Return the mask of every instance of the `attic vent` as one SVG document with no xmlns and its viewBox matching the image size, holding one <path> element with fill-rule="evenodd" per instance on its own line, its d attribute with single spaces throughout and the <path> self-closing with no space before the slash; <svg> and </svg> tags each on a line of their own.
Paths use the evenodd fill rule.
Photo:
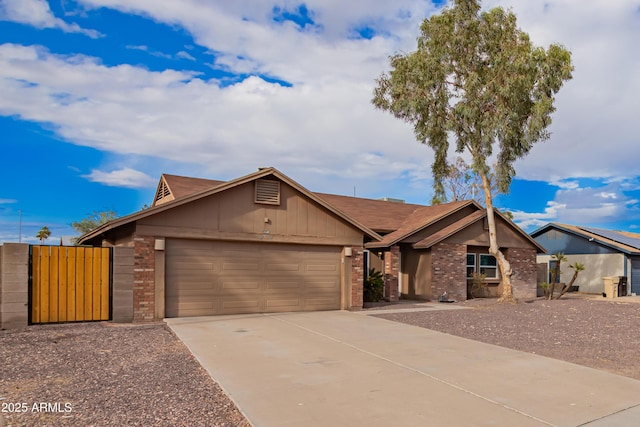
<svg viewBox="0 0 640 427">
<path fill-rule="evenodd" d="M 265 180 L 261 179 L 256 181 L 255 188 L 255 203 L 278 205 L 280 204 L 280 182 L 273 180 Z"/>
<path fill-rule="evenodd" d="M 162 180 L 159 186 L 156 196 L 156 201 L 158 201 L 169 195 L 170 195 L 170 191 L 165 181 L 163 180 Z"/>
</svg>

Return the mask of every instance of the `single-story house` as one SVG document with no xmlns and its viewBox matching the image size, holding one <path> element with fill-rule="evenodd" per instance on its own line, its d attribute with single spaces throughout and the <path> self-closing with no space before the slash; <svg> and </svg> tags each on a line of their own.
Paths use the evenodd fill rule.
<svg viewBox="0 0 640 427">
<path fill-rule="evenodd" d="M 539 265 L 539 281 L 551 281 L 550 274 L 556 263 L 551 257 L 555 253 L 564 253 L 569 261 L 563 264 L 562 271 L 558 281 L 568 283 L 573 275 L 573 270 L 567 267 L 575 262 L 582 262 L 585 266 L 585 270 L 580 273 L 575 283 L 580 292 L 601 294 L 604 290 L 604 284 L 603 277 L 614 277 L 619 276 L 627 278 L 627 293 L 640 293 L 640 234 L 622 231 L 618 231 L 556 223 L 550 223 L 530 233 L 532 237 L 547 250 L 547 254 L 539 254 L 537 261 Z"/>
<path fill-rule="evenodd" d="M 476 271 L 485 273 L 492 295 L 499 295 L 501 287 L 496 261 L 488 252 L 488 235 L 485 210 L 471 200 L 432 206 L 417 205 L 385 200 L 375 200 L 311 192 L 274 168 L 263 168 L 254 173 L 227 182 L 162 174 L 152 207 L 105 224 L 80 238 L 79 243 L 94 246 L 128 246 L 134 248 L 133 321 L 167 317 L 312 310 L 355 309 L 362 307 L 363 277 L 371 266 L 385 273 L 385 298 L 396 301 L 399 297 L 432 300 L 447 292 L 450 299 L 466 300 L 468 277 Z M 508 219 L 497 213 L 499 243 L 512 265 L 514 292 L 517 297 L 536 297 L 536 255 L 544 249 Z"/>
</svg>

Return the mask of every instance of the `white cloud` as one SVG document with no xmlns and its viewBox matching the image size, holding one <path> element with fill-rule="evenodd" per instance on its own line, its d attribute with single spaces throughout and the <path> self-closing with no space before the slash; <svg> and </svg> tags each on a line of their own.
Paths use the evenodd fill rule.
<svg viewBox="0 0 640 427">
<path fill-rule="evenodd" d="M 195 43 L 216 54 L 215 66 L 234 72 L 268 75 L 294 84 L 286 88 L 255 77 L 227 86 L 200 78 L 194 73 L 169 70 L 159 73 L 128 65 L 106 66 L 97 58 L 57 55 L 41 48 L 4 44 L 0 49 L 0 115 L 16 115 L 25 120 L 51 124 L 59 135 L 71 142 L 126 156 L 133 154 L 196 164 L 216 177 L 233 178 L 258 166 L 274 165 L 314 189 L 328 191 L 327 183 L 366 181 L 372 187 L 397 178 L 428 183 L 432 151 L 416 143 L 410 126 L 372 108 L 370 101 L 375 78 L 388 67 L 388 55 L 414 50 L 420 21 L 434 10 L 430 1 L 312 0 L 305 2 L 316 25 L 302 29 L 290 22 L 277 23 L 272 20 L 273 3 L 233 1 L 81 0 L 88 9 L 110 8 L 173 25 L 193 35 Z M 577 0 L 485 0 L 484 7 L 500 5 L 514 9 L 520 25 L 538 46 L 560 41 L 573 52 L 575 76 L 559 93 L 551 140 L 534 148 L 529 156 L 516 164 L 519 177 L 553 182 L 563 190 L 541 215 L 530 219 L 579 220 L 619 212 L 630 201 L 616 189 L 580 190 L 577 177 L 607 178 L 611 183 L 640 175 L 640 122 L 636 118 L 640 88 L 640 56 L 634 54 L 640 35 L 640 17 L 631 1 L 592 0 L 588 6 Z M 45 3 L 32 0 L 6 4 L 40 6 L 30 19 L 31 24 L 55 20 Z M 379 35 L 370 40 L 348 38 L 358 27 L 369 26 Z M 586 206 L 570 194 L 614 204 Z M 285 8 L 295 8 L 299 2 L 279 2 Z M 605 199 L 597 193 L 617 195 Z M 188 53 L 175 55 L 191 60 Z"/>
<path fill-rule="evenodd" d="M 195 58 L 187 52 L 185 51 L 179 51 L 176 55 L 177 58 L 186 59 L 192 61 L 196 61 L 196 58 Z"/>
<path fill-rule="evenodd" d="M 108 172 L 97 170 L 92 170 L 90 174 L 82 176 L 92 181 L 101 183 L 110 186 L 134 188 L 143 188 L 153 186 L 157 183 L 156 179 L 150 177 L 142 172 L 128 168 L 122 168 L 124 169 L 115 170 Z"/>
<path fill-rule="evenodd" d="M 565 84 L 558 95 L 551 130 L 553 134 L 550 140 L 535 147 L 529 156 L 517 163 L 518 176 L 528 179 L 547 180 L 550 175 L 561 178 L 582 177 L 605 178 L 620 176 L 631 177 L 640 174 L 640 165 L 636 160 L 640 155 L 638 140 L 640 124 L 636 117 L 639 106 L 637 95 L 640 91 L 640 56 L 635 54 L 640 36 L 640 15 L 637 2 L 625 0 L 593 0 L 587 4 L 579 0 L 520 1 L 516 0 L 492 0 L 484 2 L 485 7 L 500 5 L 512 8 L 522 29 L 530 33 L 533 43 L 547 47 L 551 43 L 559 43 L 571 50 L 575 69 L 572 80 Z"/>
<path fill-rule="evenodd" d="M 207 166 L 218 175 L 245 173 L 259 165 L 273 165 L 289 172 L 322 169 L 336 176 L 380 176 L 379 167 L 363 167 L 360 160 L 369 153 L 378 153 L 393 167 L 385 169 L 389 179 L 407 171 L 424 168 L 429 151 L 413 141 L 410 128 L 386 114 L 374 110 L 370 105 L 372 83 L 337 80 L 327 83 L 311 82 L 288 87 L 268 83 L 256 76 L 222 89 L 215 81 L 202 81 L 189 73 L 173 71 L 154 72 L 126 65 L 108 68 L 92 57 L 55 55 L 41 48 L 5 44 L 0 47 L 0 92 L 12 95 L 0 98 L 0 114 L 18 114 L 26 120 L 55 124 L 59 134 L 69 141 L 124 155 L 151 155 L 183 162 L 192 162 Z M 397 139 L 411 141 L 399 150 Z"/>
<path fill-rule="evenodd" d="M 37 28 L 56 28 L 68 33 L 81 33 L 92 38 L 102 37 L 100 33 L 94 30 L 84 29 L 76 24 L 69 24 L 62 20 L 55 17 L 49 7 L 49 4 L 44 0 L 2 0 L 0 3 L 0 20 L 11 21 L 31 25 Z"/>
<path fill-rule="evenodd" d="M 543 213 L 514 211 L 514 222 L 530 232 L 532 227 L 538 227 L 550 222 L 557 222 L 578 225 L 599 224 L 604 227 L 608 223 L 614 223 L 621 220 L 632 221 L 640 219 L 640 206 L 638 200 L 626 194 L 624 182 L 613 182 L 597 188 L 575 186 L 560 188 L 556 193 L 553 201 L 549 201 Z"/>
<path fill-rule="evenodd" d="M 17 203 L 17 200 L 15 199 L 4 199 L 0 198 L 0 204 L 10 204 Z"/>
<path fill-rule="evenodd" d="M 522 228 L 529 231 L 535 228 L 540 227 L 550 222 L 557 222 L 558 220 L 559 212 L 567 208 L 566 205 L 550 201 L 542 213 L 532 213 L 514 210 L 512 212 L 514 222 Z"/>
</svg>

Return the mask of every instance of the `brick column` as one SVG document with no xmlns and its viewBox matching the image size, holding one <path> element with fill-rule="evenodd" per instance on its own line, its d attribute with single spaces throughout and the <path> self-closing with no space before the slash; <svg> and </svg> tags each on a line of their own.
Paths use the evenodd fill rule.
<svg viewBox="0 0 640 427">
<path fill-rule="evenodd" d="M 155 241 L 154 237 L 144 236 L 134 236 L 134 268 L 133 277 L 134 281 L 133 286 L 133 322 L 140 322 L 153 321 L 155 310 L 155 260 L 154 245 Z"/>
<path fill-rule="evenodd" d="M 432 272 L 431 291 L 431 299 L 435 301 L 446 291 L 449 300 L 463 301 L 467 299 L 466 258 L 466 245 L 462 244 L 448 243 L 441 242 L 433 246 L 431 250 L 431 268 Z"/>
<path fill-rule="evenodd" d="M 385 272 L 384 277 L 385 289 L 384 294 L 386 300 L 393 302 L 398 301 L 398 294 L 399 272 L 400 268 L 399 263 L 399 259 L 400 250 L 399 246 L 392 246 L 389 251 L 384 253 Z"/>
<path fill-rule="evenodd" d="M 351 266 L 351 309 L 361 309 L 363 306 L 363 284 L 364 276 L 363 247 L 352 247 Z"/>
<path fill-rule="evenodd" d="M 525 299 L 536 298 L 537 294 L 537 270 L 536 259 L 537 251 L 532 248 L 510 248 L 504 251 L 506 257 L 510 264 L 513 273 L 511 277 L 511 282 L 513 289 L 513 295 L 518 299 Z"/>
</svg>

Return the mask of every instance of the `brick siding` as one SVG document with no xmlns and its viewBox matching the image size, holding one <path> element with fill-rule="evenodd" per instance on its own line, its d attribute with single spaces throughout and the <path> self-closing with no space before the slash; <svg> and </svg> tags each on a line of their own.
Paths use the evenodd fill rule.
<svg viewBox="0 0 640 427">
<path fill-rule="evenodd" d="M 363 247 L 352 247 L 351 266 L 351 309 L 361 309 L 363 306 L 363 291 L 364 269 Z"/>
<path fill-rule="evenodd" d="M 155 254 L 154 250 L 155 238 L 147 236 L 134 236 L 134 268 L 133 277 L 134 281 L 133 286 L 133 322 L 146 322 L 154 320 L 155 306 Z"/>
<path fill-rule="evenodd" d="M 505 256 L 509 262 L 513 273 L 511 277 L 511 281 L 513 289 L 513 294 L 515 298 L 520 299 L 536 298 L 537 292 L 536 288 L 537 282 L 536 249 L 530 248 L 510 248 L 505 251 Z"/>
<path fill-rule="evenodd" d="M 384 260 L 385 270 L 384 279 L 385 289 L 384 291 L 385 299 L 393 302 L 398 301 L 399 297 L 398 292 L 399 270 L 399 255 L 400 251 L 399 246 L 392 246 L 389 251 L 384 253 Z"/>
<path fill-rule="evenodd" d="M 431 296 L 432 300 L 437 300 L 445 291 L 449 300 L 463 301 L 467 299 L 466 258 L 466 244 L 446 243 L 442 242 L 433 246 L 431 252 L 431 267 L 432 271 L 431 292 Z"/>
</svg>

